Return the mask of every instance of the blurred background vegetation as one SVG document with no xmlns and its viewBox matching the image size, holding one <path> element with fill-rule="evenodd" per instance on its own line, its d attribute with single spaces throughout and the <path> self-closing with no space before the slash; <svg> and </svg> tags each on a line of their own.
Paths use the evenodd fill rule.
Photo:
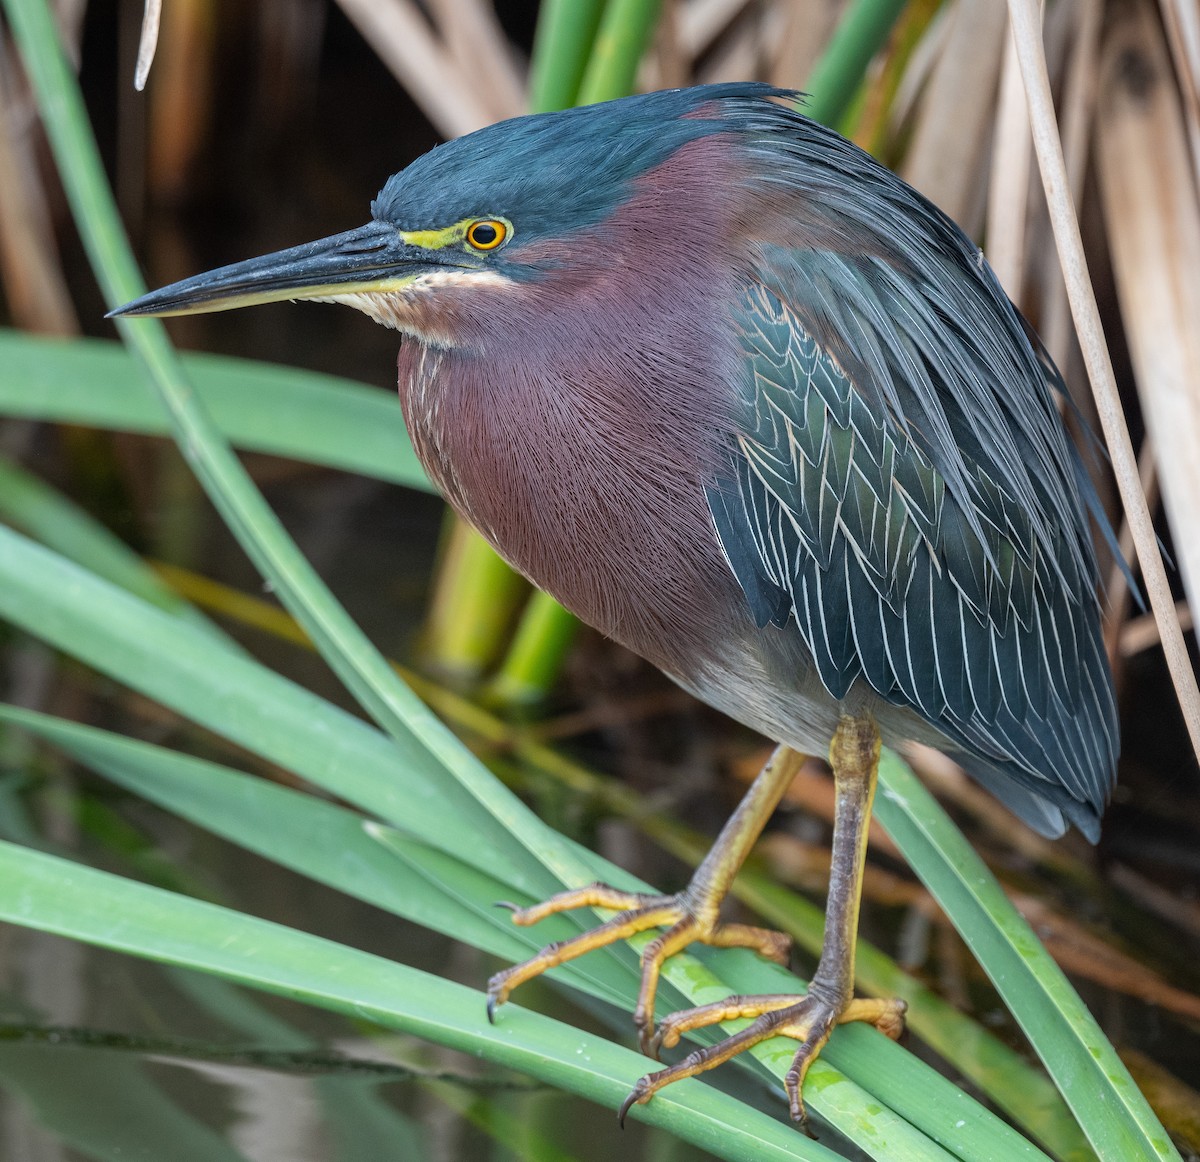
<svg viewBox="0 0 1200 1162">
<path fill-rule="evenodd" d="M 439 141 L 520 112 L 642 89 L 751 77 L 815 91 L 814 110 L 917 185 L 975 237 L 1065 373 L 1085 421 L 1095 423 L 1035 167 L 1004 5 L 992 0 L 840 3 L 835 0 L 673 0 L 550 5 L 583 21 L 594 56 L 573 72 L 528 62 L 549 21 L 535 0 L 168 0 L 146 91 L 132 88 L 144 6 L 131 0 L 62 0 L 53 6 L 132 242 L 150 286 L 360 224 L 385 177 Z M 696 1147 L 639 1126 L 615 1143 L 607 1111 L 480 1071 L 465 1057 L 282 1000 L 260 1009 L 209 980 L 8 926 L 0 930 L 0 1156 L 7 1158 L 496 1158 L 703 1157 Z M 693 832 L 714 832 L 764 757 L 763 742 L 692 702 L 639 660 L 574 625 L 491 562 L 427 492 L 317 463 L 250 450 L 243 461 L 309 559 L 382 652 L 412 668 L 419 690 L 552 825 L 665 889 L 685 883 Z M 1045 9 L 1047 55 L 1089 262 L 1157 529 L 1175 564 L 1180 616 L 1194 651 L 1189 602 L 1200 579 L 1200 20 L 1194 0 L 1056 0 Z M 1107 636 L 1120 690 L 1124 744 L 1120 783 L 1097 850 L 1074 836 L 1053 845 L 1033 835 L 937 754 L 909 755 L 1083 994 L 1185 1156 L 1200 1157 L 1200 783 L 1153 625 L 1110 562 Z M 0 518 L 52 545 L 67 500 L 88 527 L 108 530 L 261 662 L 346 708 L 353 702 L 297 634 L 169 441 L 127 425 L 60 415 L 10 383 L 18 349 L 0 344 Z M 7 726 L 0 735 L 0 835 L 367 949 L 479 987 L 493 962 L 485 955 L 297 876 L 185 823 Z M 0 322 L 29 336 L 112 338 L 103 300 L 73 223 L 9 29 L 0 23 Z M 294 782 L 296 777 L 16 628 L 2 629 L 4 701 Z M 390 401 L 397 336 L 344 309 L 285 304 L 170 321 L 177 345 L 353 378 Z M 913 976 L 1024 1055 L 1028 1047 L 961 939 L 880 831 L 870 857 L 862 930 Z M 765 839 L 756 870 L 820 902 L 827 877 L 832 788 L 814 763 Z M 525 1003 L 600 1029 L 607 1021 L 545 988 Z M 1096 478 L 1128 548 L 1110 476 L 1097 455 Z M 956 1079 L 962 1076 L 914 1039 L 910 1047 Z M 836 37 L 856 19 L 863 41 Z"/>
</svg>

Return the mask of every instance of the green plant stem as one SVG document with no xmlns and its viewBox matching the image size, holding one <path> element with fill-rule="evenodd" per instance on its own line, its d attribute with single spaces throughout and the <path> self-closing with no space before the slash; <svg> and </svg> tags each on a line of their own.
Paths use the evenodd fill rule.
<svg viewBox="0 0 1200 1162">
<path fill-rule="evenodd" d="M 868 64 L 886 41 L 894 23 L 908 0 L 852 0 L 825 50 L 815 64 L 806 84 L 809 99 L 805 111 L 808 116 L 827 125 L 836 125 L 850 103 Z"/>
<path fill-rule="evenodd" d="M 237 536 L 350 688 L 393 737 L 378 743 L 429 780 L 462 790 L 481 820 L 515 852 L 505 871 L 541 884 L 585 882 L 599 874 L 617 874 L 597 857 L 572 848 L 479 770 L 473 759 L 393 675 L 311 572 L 203 413 L 199 411 L 158 325 L 144 322 L 123 327 L 160 387 L 184 451 Z M 1046 955 L 957 832 L 905 775 L 884 768 L 877 812 L 921 876 L 977 952 L 1096 1141 L 1115 1160 L 1179 1157 L 1107 1045 Z M 120 302 L 141 290 L 103 178 L 72 72 L 62 56 L 49 12 L 41 0 L 3 0 L 40 102 L 74 210 L 110 302 Z M 13 921 L 49 927 L 48 916 L 71 895 L 71 885 L 59 883 L 32 903 L 33 866 L 28 852 L 6 862 L 1 882 L 11 894 Z M 692 957 L 674 957 L 667 974 L 696 1002 L 717 999 L 726 987 Z M 9 591 L 22 580 L 11 571 L 1 591 L 6 602 L 34 605 L 76 598 L 87 576 L 78 568 L 49 595 L 27 577 L 21 595 Z M 838 1093 L 854 1091 L 857 1111 L 865 1097 L 821 1057 L 809 1077 L 832 1116 L 842 1116 Z M 728 956 L 739 986 L 778 985 L 791 979 L 777 967 Z M 153 653 L 154 642 L 102 640 L 107 628 L 87 622 L 99 650 Z M 894 1125 L 882 1115 L 851 1125 L 863 1142 L 874 1143 Z M 107 915 L 97 918 L 89 938 L 110 939 L 122 914 L 115 892 Z M 201 634 L 148 607 L 151 622 L 170 628 L 204 648 L 213 645 Z M 198 944 L 186 930 L 187 962 L 203 969 L 220 942 Z M 788 1046 L 761 1046 L 755 1053 L 780 1076 L 791 1056 Z M 45 607 L 25 628 L 49 636 L 65 628 Z M 957 1127 L 939 1112 L 929 1128 L 941 1142 L 957 1140 Z M 861 1048 L 868 1030 L 839 1029 L 841 1045 Z M 177 675 L 189 691 L 212 676 L 190 672 Z M 292 964 L 296 949 L 280 944 L 276 964 Z M 223 704 L 214 729 L 227 725 L 233 709 Z M 76 622 L 98 620 L 93 611 L 75 607 Z M 504 1034 L 485 1031 L 490 1043 L 503 1044 Z M 668 1106 L 677 1099 L 670 1091 L 655 1100 Z M 71 636 L 62 634 L 60 648 L 75 649 Z M 924 1123 L 931 1115 L 927 1108 L 911 1112 Z M 120 680 L 138 682 L 136 672 L 124 671 Z M 173 659 L 156 656 L 154 663 L 169 667 Z M 220 664 L 229 669 L 234 658 L 226 653 Z M 290 992 L 291 979 L 274 984 Z M 214 698 L 229 696 L 221 684 Z"/>
<path fill-rule="evenodd" d="M 635 74 L 658 21 L 659 0 L 551 0 L 541 11 L 531 66 L 531 105 L 535 112 L 591 103 L 629 94 Z M 513 589 L 509 570 L 474 532 L 456 529 L 450 535 L 454 555 L 440 572 L 427 641 L 427 658 L 433 666 L 469 679 L 479 674 L 503 648 L 520 591 Z M 536 593 L 529 598 L 487 696 L 494 704 L 519 708 L 538 701 L 551 689 L 576 631 L 576 620 L 547 595 Z"/>
<path fill-rule="evenodd" d="M 529 589 L 485 541 L 458 516 L 450 516 L 444 538 L 444 550 L 436 572 L 433 596 L 423 636 L 423 657 L 430 667 L 466 684 L 478 681 L 512 643 L 511 630 Z M 574 105 L 604 11 L 606 0 L 547 0 L 540 10 L 530 68 L 530 112 L 546 112 Z M 524 655 L 539 648 L 529 617 L 530 601 L 518 629 Z M 508 682 L 502 682 L 493 690 L 492 698 L 501 702 L 507 695 Z M 517 705 L 529 700 L 517 694 Z"/>
<path fill-rule="evenodd" d="M 20 468 L 5 458 L 0 457 L 0 517 L 67 557 L 80 563 L 93 572 L 149 602 L 212 633 L 234 649 L 238 648 L 190 604 L 162 582 L 158 575 L 122 541 L 76 505 L 43 481 Z"/>
<path fill-rule="evenodd" d="M 869 87 L 861 88 L 859 95 L 840 119 L 845 131 L 859 145 L 886 163 L 885 148 L 896 146 L 891 140 L 891 110 L 913 56 L 926 35 L 941 6 L 941 0 L 911 0 L 891 33 L 882 70 Z M 846 123 L 852 119 L 852 130 Z"/>
<path fill-rule="evenodd" d="M 605 0 L 543 0 L 539 14 L 530 66 L 530 112 L 545 112 L 565 109 L 574 104 L 588 61 L 605 6 Z"/>
<path fill-rule="evenodd" d="M 615 1106 L 644 1067 L 644 1057 L 534 1012 L 521 1011 L 502 1024 L 489 1025 L 473 989 L 289 928 L 150 887 L 0 841 L 0 919 L 171 964 L 177 964 L 422 1037 L 511 1068 L 610 1107 Z M 631 1116 L 659 1125 L 719 1157 L 755 1162 L 765 1159 L 837 1162 L 834 1153 L 721 1093 L 693 1082 L 673 1087 L 651 1106 L 639 1107 Z M 84 898 L 95 905 L 85 910 L 76 905 Z"/>
<path fill-rule="evenodd" d="M 299 459 L 426 491 L 433 491 L 407 437 L 395 396 L 347 379 L 259 361 L 186 352 L 179 360 L 202 404 L 226 437 L 243 449 Z M 91 339 L 56 340 L 0 328 L 0 414 L 170 437 L 170 417 L 159 394 L 143 378 L 141 365 L 116 341 Z"/>
<path fill-rule="evenodd" d="M 895 961 L 868 942 L 857 941 L 856 983 L 872 996 L 902 996 L 909 1004 L 907 1026 L 1016 1122 L 1047 1145 L 1059 1159 L 1086 1162 L 1095 1158 L 1072 1115 L 1048 1079 L 966 1014 L 961 1013 L 900 968 Z M 540 742 L 528 740 L 518 731 L 510 747 L 513 757 L 627 820 L 661 848 L 690 866 L 696 866 L 707 852 L 709 841 L 674 821 L 647 810 L 644 800 L 620 781 L 600 775 Z M 778 883 L 751 861 L 737 876 L 730 893 L 774 927 L 785 932 L 814 957 L 820 953 L 824 933 L 824 915 L 820 909 L 790 889 Z M 508 729 L 497 721 L 496 732 Z M 492 726 L 476 721 L 473 726 Z"/>
<path fill-rule="evenodd" d="M 421 651 L 425 664 L 459 684 L 475 684 L 496 661 L 508 639 L 518 608 L 529 592 L 529 584 L 505 563 L 478 533 L 457 516 L 447 514 L 434 592 L 425 624 Z"/>
<path fill-rule="evenodd" d="M 947 914 L 957 916 L 961 933 L 1056 1081 L 1100 1158 L 1124 1162 L 1145 1158 L 1178 1159 L 1179 1155 L 1113 1047 L 1064 974 L 1004 894 L 1002 888 L 907 765 L 887 751 L 880 771 L 882 793 L 876 805 L 876 816 L 905 853 L 934 855 L 947 873 L 925 883 Z"/>
<path fill-rule="evenodd" d="M 551 690 L 578 631 L 579 621 L 545 592 L 536 591 L 530 596 L 502 665 L 487 687 L 484 700 L 503 707 L 517 707 L 533 705 L 543 700 Z"/>
<path fill-rule="evenodd" d="M 857 981 L 872 996 L 903 996 L 909 1003 L 908 1023 L 912 1030 L 1021 1125 L 1047 1144 L 1059 1159 L 1083 1162 L 1094 1157 L 1080 1131 L 1052 1084 L 977 1023 L 954 1009 L 902 970 L 881 951 L 862 941 L 858 942 Z M 676 822 L 648 811 L 642 797 L 619 780 L 602 776 L 459 695 L 413 674 L 404 674 L 412 686 L 443 718 L 499 755 L 509 755 L 526 769 L 548 777 L 576 796 L 596 804 L 631 823 L 663 849 L 693 867 L 705 856 L 707 841 Z M 824 917 L 819 909 L 750 865 L 736 879 L 731 893 L 813 954 L 819 953 L 823 938 Z M 263 601 L 180 571 L 172 571 L 179 591 L 215 612 L 222 610 L 268 632 L 285 633 L 289 640 L 305 640 L 287 631 L 286 616 Z M 528 777 L 512 772 L 518 790 L 527 791 Z M 246 620 L 256 606 L 264 616 Z"/>
<path fill-rule="evenodd" d="M 455 910 L 487 922 L 492 936 L 537 943 L 589 925 L 587 914 L 555 917 L 549 931 L 519 932 L 491 905 L 497 898 L 531 902 L 544 894 L 511 856 L 524 841 L 479 827 L 479 807 L 454 783 L 429 777 L 416 752 L 403 753 L 376 729 L 255 663 L 242 660 L 195 629 L 0 527 L 0 616 L 321 787 L 428 844 L 485 877 L 511 886 L 501 896 L 490 890 L 466 906 L 461 877 L 442 896 Z M 890 1162 L 946 1156 L 931 1143 L 954 1144 L 952 1153 L 969 1162 L 1039 1158 L 1038 1152 L 898 1046 L 868 1029 L 841 1028 L 810 1071 L 810 1108 L 878 1159 Z M 675 955 L 664 965 L 663 1007 L 712 1002 L 735 992 L 796 992 L 799 983 L 779 965 L 735 952 L 716 953 L 722 979 L 711 971 L 712 956 Z M 637 989 L 636 961 L 622 944 L 583 957 L 575 971 L 616 990 L 628 1007 Z M 323 846 L 361 890 L 367 865 L 352 854 L 364 833 L 361 823 L 341 837 L 324 825 L 311 830 L 297 857 L 310 866 Z M 737 1060 L 740 1067 L 778 1081 L 791 1063 L 793 1050 L 788 1042 L 766 1042 Z M 648 887 L 593 853 L 572 845 L 589 878 L 646 891 Z M 209 798 L 212 779 L 196 784 L 201 798 L 243 827 L 246 800 L 240 795 Z M 277 842 L 278 831 L 260 823 L 251 834 L 254 846 Z M 866 1092 L 852 1079 L 855 1070 L 870 1069 L 880 1089 Z M 23 882 L 0 879 L 0 894 L 25 901 Z M 378 884 L 395 894 L 401 868 Z M 442 906 L 432 921 L 440 926 L 447 914 Z M 111 740 L 127 754 L 132 743 Z M 417 899 L 405 890 L 405 908 Z"/>
<path fill-rule="evenodd" d="M 657 25 L 660 8 L 659 0 L 608 0 L 591 55 L 576 100 L 580 106 L 628 95 L 633 90 L 637 69 Z"/>
</svg>

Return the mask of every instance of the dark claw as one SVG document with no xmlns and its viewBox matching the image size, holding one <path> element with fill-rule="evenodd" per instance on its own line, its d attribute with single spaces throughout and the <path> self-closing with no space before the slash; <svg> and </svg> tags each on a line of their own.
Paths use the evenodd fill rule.
<svg viewBox="0 0 1200 1162">
<path fill-rule="evenodd" d="M 498 908 L 508 909 L 512 912 L 516 912 L 521 910 L 521 906 L 509 901 L 497 901 L 492 905 Z"/>
<path fill-rule="evenodd" d="M 486 1010 L 489 1024 L 495 1025 L 496 997 L 489 995 L 487 999 Z"/>
<path fill-rule="evenodd" d="M 643 1092 L 643 1084 L 646 1079 L 642 1077 L 626 1097 L 619 1108 L 618 1115 L 618 1122 L 621 1129 L 624 1129 L 625 1120 L 626 1116 L 633 1105 L 637 1104 Z"/>
<path fill-rule="evenodd" d="M 816 1140 L 816 1136 L 812 1130 L 806 1107 L 796 1078 L 789 1072 L 784 1084 L 789 1098 L 790 1115 L 795 1125 L 811 1139 Z"/>
</svg>

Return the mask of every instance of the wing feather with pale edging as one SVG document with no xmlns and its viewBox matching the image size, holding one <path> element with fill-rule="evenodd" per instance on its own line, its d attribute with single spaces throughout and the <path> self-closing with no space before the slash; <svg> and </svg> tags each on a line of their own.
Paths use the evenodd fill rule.
<svg viewBox="0 0 1200 1162">
<path fill-rule="evenodd" d="M 1113 780 L 1117 742 L 1111 679 L 1100 643 L 1093 563 L 1072 459 L 1044 378 L 1027 390 L 1039 415 L 1009 423 L 1010 402 L 994 395 L 1012 388 L 990 373 L 986 342 L 965 342 L 919 298 L 905 293 L 898 274 L 881 264 L 866 273 L 834 255 L 779 252 L 744 294 L 737 315 L 743 358 L 743 424 L 730 451 L 730 475 L 708 493 L 723 550 L 759 624 L 791 627 L 800 634 L 831 697 L 841 699 L 863 679 L 886 700 L 915 711 L 964 750 L 966 759 L 1014 809 L 1045 831 L 1059 828 L 1058 810 L 1092 835 Z M 860 378 L 874 367 L 888 379 L 860 386 L 814 333 L 832 329 L 848 339 Z M 820 317 L 806 320 L 788 298 L 820 303 Z M 991 409 L 963 409 L 961 400 L 990 394 Z"/>
</svg>

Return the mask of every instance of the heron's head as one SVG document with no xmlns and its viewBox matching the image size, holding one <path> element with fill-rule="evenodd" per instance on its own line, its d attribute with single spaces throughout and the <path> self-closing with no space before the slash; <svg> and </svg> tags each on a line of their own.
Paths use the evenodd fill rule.
<svg viewBox="0 0 1200 1162">
<path fill-rule="evenodd" d="M 633 277 L 660 255 L 705 245 L 698 208 L 708 191 L 655 179 L 667 162 L 689 143 L 729 130 L 781 93 L 767 86 L 746 83 L 659 92 L 556 113 L 525 117 L 496 124 L 435 148 L 389 179 L 372 205 L 371 221 L 357 229 L 194 276 L 150 293 L 113 311 L 112 316 L 171 315 L 216 311 L 280 300 L 333 301 L 358 308 L 378 321 L 439 345 L 454 346 L 453 328 L 439 310 L 440 302 L 461 304 L 474 288 L 486 288 L 490 310 L 505 302 L 503 292 L 573 271 L 595 272 L 618 262 Z"/>
</svg>

